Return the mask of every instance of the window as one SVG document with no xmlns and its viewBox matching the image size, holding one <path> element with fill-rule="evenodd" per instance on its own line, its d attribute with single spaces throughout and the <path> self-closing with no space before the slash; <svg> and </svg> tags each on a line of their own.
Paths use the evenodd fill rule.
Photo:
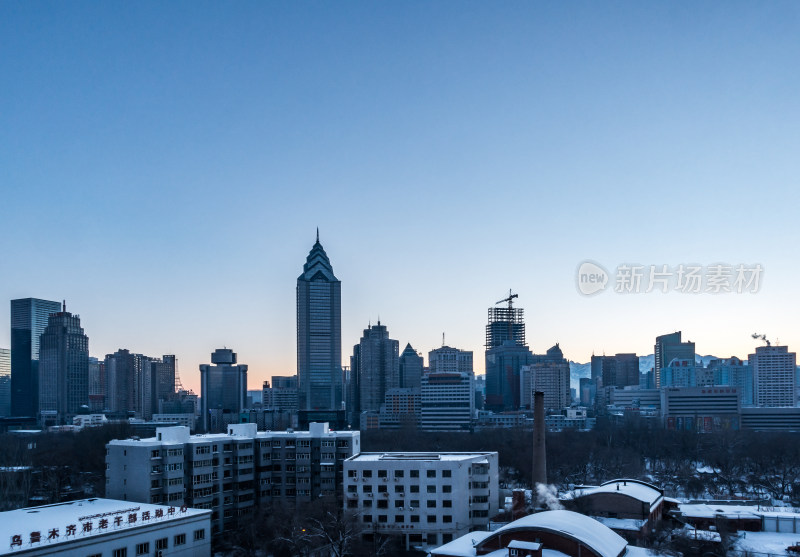
<svg viewBox="0 0 800 557">
<path fill-rule="evenodd" d="M 445 508 L 452 508 L 452 500 L 443 500 L 442 505 Z"/>
<path fill-rule="evenodd" d="M 443 493 L 451 493 L 452 491 L 452 486 L 450 485 L 443 485 Z"/>
<path fill-rule="evenodd" d="M 435 478 L 436 476 L 436 470 L 427 470 L 427 478 Z"/>
<path fill-rule="evenodd" d="M 452 515 L 444 515 L 443 518 L 443 522 L 446 523 L 452 523 Z"/>
<path fill-rule="evenodd" d="M 413 478 L 419 478 L 419 470 L 411 470 L 410 473 L 410 477 Z"/>
<path fill-rule="evenodd" d="M 427 515 L 427 522 L 430 523 L 436 523 L 436 515 Z"/>
<path fill-rule="evenodd" d="M 411 486 L 410 487 L 410 492 L 413 493 L 419 493 L 419 486 L 417 485 L 413 485 Z"/>
<path fill-rule="evenodd" d="M 427 485 L 427 493 L 436 493 L 436 485 Z"/>
<path fill-rule="evenodd" d="M 112 553 L 112 557 L 127 557 L 127 548 L 122 548 L 118 549 L 114 549 Z"/>
<path fill-rule="evenodd" d="M 395 470 L 394 473 L 394 477 L 396 478 L 400 478 L 404 477 L 404 470 Z"/>
<path fill-rule="evenodd" d="M 395 493 L 401 493 L 401 495 L 404 491 L 404 486 L 402 485 L 395 485 Z"/>
<path fill-rule="evenodd" d="M 386 478 L 387 476 L 387 470 L 383 469 L 379 469 L 378 472 L 378 478 Z"/>
<path fill-rule="evenodd" d="M 415 523 L 419 523 L 420 521 L 420 517 L 417 515 L 412 515 L 410 518 L 410 522 Z"/>
<path fill-rule="evenodd" d="M 194 541 L 197 541 L 205 539 L 205 531 L 204 529 L 194 530 Z"/>
<path fill-rule="evenodd" d="M 363 504 L 364 508 L 372 508 L 373 501 L 371 499 L 367 499 L 363 501 Z"/>
<path fill-rule="evenodd" d="M 395 508 L 403 508 L 404 506 L 404 500 L 395 500 Z"/>
<path fill-rule="evenodd" d="M 363 521 L 366 523 L 371 523 L 372 521 L 372 515 L 365 514 L 364 516 L 363 514 Z"/>
<path fill-rule="evenodd" d="M 388 508 L 388 501 L 384 499 L 382 499 L 377 502 L 377 508 L 385 509 Z"/>
<path fill-rule="evenodd" d="M 379 515 L 378 518 L 378 522 L 381 523 L 387 523 L 388 521 L 388 516 L 386 515 Z"/>
<path fill-rule="evenodd" d="M 363 486 L 363 492 L 366 493 L 371 493 L 372 491 L 372 485 L 371 485 L 368 484 Z"/>
<path fill-rule="evenodd" d="M 347 503 L 347 508 L 349 509 L 353 509 L 358 507 L 358 501 L 355 499 L 349 499 Z"/>
<path fill-rule="evenodd" d="M 370 470 L 363 470 L 362 476 L 365 478 L 369 478 L 372 477 L 372 471 Z"/>
<path fill-rule="evenodd" d="M 179 534 L 174 536 L 174 541 L 173 545 L 175 546 L 182 545 L 186 543 L 186 535 L 184 534 Z"/>
<path fill-rule="evenodd" d="M 395 523 L 403 523 L 404 521 L 404 515 L 395 515 Z"/>
<path fill-rule="evenodd" d="M 428 500 L 427 503 L 427 508 L 435 508 L 436 506 L 436 501 L 434 500 Z"/>
<path fill-rule="evenodd" d="M 411 500 L 410 502 L 410 506 L 412 509 L 415 508 L 419 508 L 420 506 L 420 500 Z"/>
<path fill-rule="evenodd" d="M 442 477 L 445 478 L 450 478 L 452 475 L 452 471 L 450 470 L 443 470 L 442 473 Z"/>
<path fill-rule="evenodd" d="M 387 486 L 382 484 L 378 486 L 378 492 L 381 493 L 387 493 L 388 491 Z"/>
<path fill-rule="evenodd" d="M 98 554 L 94 554 L 87 556 L 90 557 L 102 557 L 102 553 L 96 553 Z"/>
<path fill-rule="evenodd" d="M 136 545 L 136 555 L 145 555 L 149 554 L 150 550 L 149 546 L 150 546 L 149 542 L 144 542 L 146 543 L 140 543 Z"/>
<path fill-rule="evenodd" d="M 168 549 L 168 538 L 162 538 L 155 541 L 155 548 L 158 550 Z"/>
<path fill-rule="evenodd" d="M 348 477 L 352 478 L 357 477 L 357 473 L 356 470 L 351 470 L 348 470 Z"/>
</svg>

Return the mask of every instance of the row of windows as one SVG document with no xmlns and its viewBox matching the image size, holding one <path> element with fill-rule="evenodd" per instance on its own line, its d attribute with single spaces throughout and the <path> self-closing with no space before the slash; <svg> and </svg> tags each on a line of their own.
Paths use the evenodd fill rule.
<svg viewBox="0 0 800 557">
<path fill-rule="evenodd" d="M 150 555 L 150 542 L 144 542 L 136 545 L 135 556 Z M 161 538 L 155 541 L 155 549 L 158 551 L 168 549 L 168 538 Z M 173 536 L 173 547 L 186 544 L 186 533 Z M 127 557 L 128 553 L 127 548 L 119 548 L 112 551 L 112 557 Z M 205 529 L 194 530 L 193 537 L 194 541 L 200 541 L 205 539 Z M 102 552 L 88 556 L 91 557 L 103 557 Z"/>
<path fill-rule="evenodd" d="M 420 500 L 412 500 L 414 499 L 408 501 L 408 506 L 407 510 L 413 511 L 414 510 L 420 508 Z M 394 500 L 394 508 L 399 509 L 406 510 L 406 506 L 405 500 Z M 380 509 L 390 508 L 387 500 L 378 500 L 376 507 Z M 348 508 L 358 508 L 359 501 L 356 499 L 348 499 Z M 452 500 L 448 499 L 441 501 L 441 508 L 452 508 Z M 366 499 L 361 502 L 364 508 L 373 508 L 373 500 L 369 499 Z M 426 500 L 426 508 L 437 508 L 437 500 Z"/>
<path fill-rule="evenodd" d="M 426 522 L 430 524 L 439 522 L 437 515 L 426 515 Z M 377 523 L 388 523 L 388 515 L 377 515 Z M 394 515 L 394 523 L 405 523 L 405 515 Z M 452 523 L 453 519 L 452 515 L 444 515 L 441 517 L 443 523 Z M 409 522 L 414 523 L 420 523 L 420 515 L 411 515 L 409 518 Z M 373 515 L 365 514 L 363 517 L 363 522 L 368 523 L 373 523 Z"/>
<path fill-rule="evenodd" d="M 377 478 L 388 478 L 388 469 L 377 469 Z M 401 478 L 405 477 L 405 470 L 397 469 L 393 473 L 393 477 L 397 478 Z M 409 471 L 409 478 L 420 478 L 420 470 L 413 469 Z M 370 469 L 363 469 L 361 475 L 365 478 L 369 478 L 373 477 L 373 471 Z M 437 470 L 431 469 L 426 471 L 426 478 L 437 478 Z M 445 469 L 440 471 L 442 478 L 448 478 L 452 477 L 452 470 Z M 350 469 L 347 476 L 353 478 L 358 477 L 358 470 Z"/>
<path fill-rule="evenodd" d="M 426 492 L 430 494 L 437 493 L 437 485 L 433 484 L 428 484 L 426 487 Z M 358 484 L 347 485 L 347 493 L 358 493 Z M 363 493 L 373 493 L 373 486 L 370 484 L 361 485 Z M 441 486 L 441 493 L 452 493 L 452 485 L 446 484 Z M 412 493 L 420 493 L 420 487 L 417 483 L 409 486 L 409 491 Z M 388 486 L 382 484 L 377 486 L 377 493 L 388 493 Z M 394 485 L 394 493 L 405 493 L 405 485 Z M 487 483 L 483 482 L 482 487 L 487 487 Z M 477 482 L 473 482 L 475 487 L 479 487 Z"/>
</svg>

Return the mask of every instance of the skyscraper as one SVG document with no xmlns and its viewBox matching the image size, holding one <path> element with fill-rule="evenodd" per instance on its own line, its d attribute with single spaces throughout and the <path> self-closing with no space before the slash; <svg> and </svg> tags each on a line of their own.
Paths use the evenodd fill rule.
<svg viewBox="0 0 800 557">
<path fill-rule="evenodd" d="M 317 230 L 317 239 L 308 256 L 302 273 L 297 279 L 297 367 L 300 410 L 340 410 L 342 401 L 341 322 L 341 283 L 335 276 L 328 257 L 319 241 L 319 234 Z"/>
<path fill-rule="evenodd" d="M 388 328 L 379 321 L 377 325 L 371 326 L 364 330 L 363 335 L 360 340 L 358 354 L 358 367 L 355 371 L 358 377 L 359 391 L 360 411 L 379 411 L 388 390 L 399 387 L 399 342 L 389 338 Z"/>
<path fill-rule="evenodd" d="M 431 373 L 457 373 L 462 372 L 469 373 L 473 373 L 473 355 L 472 351 L 467 351 L 447 346 L 442 347 L 429 351 L 428 355 L 429 367 Z"/>
<path fill-rule="evenodd" d="M 553 410 L 559 412 L 570 405 L 571 401 L 570 390 L 570 372 L 569 363 L 564 357 L 559 344 L 555 344 L 543 355 L 532 355 L 531 364 L 523 367 L 523 382 L 524 388 L 521 394 L 521 405 L 533 409 L 533 393 L 538 392 L 544 393 L 544 406 L 546 410 Z"/>
<path fill-rule="evenodd" d="M 681 342 L 681 330 L 673 333 L 659 336 L 656 338 L 656 342 L 654 346 L 654 356 L 655 384 L 656 388 L 661 388 L 661 370 L 667 367 L 673 359 L 690 360 L 695 361 L 695 344 L 689 341 L 685 342 Z"/>
<path fill-rule="evenodd" d="M 488 311 L 488 323 L 486 329 L 486 351 L 485 355 L 486 385 L 486 408 L 494 411 L 515 410 L 521 408 L 521 389 L 520 372 L 522 366 L 531 364 L 533 356 L 525 342 L 525 328 L 522 308 L 512 308 L 511 301 L 516 295 L 511 295 L 501 302 L 509 301 L 508 308 L 491 307 Z"/>
<path fill-rule="evenodd" d="M 621 353 L 614 356 L 598 356 L 592 355 L 591 360 L 591 379 L 596 382 L 599 378 L 603 387 L 614 387 L 623 388 L 626 386 L 638 386 L 640 381 L 639 372 L 639 362 L 637 354 Z"/>
<path fill-rule="evenodd" d="M 211 356 L 212 365 L 204 364 L 199 366 L 201 374 L 201 388 L 202 422 L 204 431 L 213 433 L 224 432 L 228 423 L 239 423 L 239 414 L 246 408 L 247 390 L 247 365 L 237 365 L 237 355 L 231 349 L 217 349 Z"/>
<path fill-rule="evenodd" d="M 414 388 L 419 389 L 421 385 L 421 379 L 424 369 L 424 362 L 422 356 L 415 351 L 409 342 L 399 358 L 400 381 L 400 388 Z"/>
<path fill-rule="evenodd" d="M 11 415 L 11 355 L 9 349 L 0 348 L 0 417 L 5 417 Z"/>
<path fill-rule="evenodd" d="M 108 411 L 117 417 L 127 419 L 130 413 L 135 412 L 135 390 L 136 364 L 134 356 L 128 349 L 121 349 L 114 353 L 106 355 L 104 364 L 106 377 L 105 390 L 105 404 Z"/>
<path fill-rule="evenodd" d="M 39 363 L 39 416 L 43 424 L 62 424 L 71 423 L 71 418 L 78 413 L 78 410 L 89 402 L 89 383 L 88 379 L 89 359 L 88 338 L 80 324 L 80 317 L 66 311 L 66 303 L 62 311 L 50 314 L 48 324 L 40 338 Z"/>
<path fill-rule="evenodd" d="M 773 346 L 769 345 L 756 348 L 755 353 L 748 356 L 748 362 L 753 371 L 754 393 L 755 405 L 763 407 L 785 407 L 794 406 L 795 402 L 796 360 L 796 353 L 788 352 L 788 346 Z"/>
<path fill-rule="evenodd" d="M 38 414 L 38 395 L 39 389 L 38 374 L 40 337 L 47 326 L 49 314 L 59 312 L 62 306 L 58 302 L 32 298 L 11 300 L 11 413 L 15 416 L 28 416 L 33 417 Z"/>
</svg>

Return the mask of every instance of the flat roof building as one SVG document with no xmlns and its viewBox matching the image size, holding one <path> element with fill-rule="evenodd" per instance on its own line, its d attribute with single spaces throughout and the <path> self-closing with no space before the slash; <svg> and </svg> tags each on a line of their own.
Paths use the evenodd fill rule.
<svg viewBox="0 0 800 557">
<path fill-rule="evenodd" d="M 36 556 L 57 554 L 66 557 L 84 557 L 88 555 L 118 556 L 161 555 L 196 557 L 210 556 L 210 511 L 177 506 L 165 506 L 108 499 L 94 498 L 50 505 L 15 510 L 0 513 L 0 540 L 8 540 L 0 546 L 0 555 L 15 555 Z"/>
</svg>

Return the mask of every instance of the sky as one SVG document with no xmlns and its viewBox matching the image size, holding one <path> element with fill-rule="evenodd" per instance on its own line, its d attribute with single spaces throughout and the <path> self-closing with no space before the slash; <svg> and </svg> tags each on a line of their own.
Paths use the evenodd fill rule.
<svg viewBox="0 0 800 557">
<path fill-rule="evenodd" d="M 149 355 L 177 354 L 182 384 L 199 391 L 199 368 L 219 346 L 232 348 L 249 367 L 249 388 L 296 370 L 296 282 L 319 227 L 320 239 L 342 284 L 342 352 L 345 366 L 364 328 L 380 319 L 402 350 L 407 342 L 425 354 L 443 343 L 474 352 L 476 372 L 482 372 L 487 309 L 513 289 L 526 316 L 528 345 L 538 354 L 558 342 L 568 359 L 585 362 L 595 353 L 651 353 L 656 335 L 681 329 L 702 354 L 745 357 L 760 343 L 749 336 L 756 331 L 795 350 L 800 347 L 798 316 L 798 208 L 800 201 L 800 5 L 796 2 L 120 2 L 10 1 L 0 3 L 0 297 L 0 346 L 10 346 L 9 302 L 13 298 L 67 299 L 67 309 L 81 316 L 93 357 L 124 348 Z M 576 289 L 576 268 L 589 259 L 613 274 L 619 265 L 762 265 L 757 293 L 614 292 L 614 277 L 605 291 L 586 297 Z"/>
</svg>

